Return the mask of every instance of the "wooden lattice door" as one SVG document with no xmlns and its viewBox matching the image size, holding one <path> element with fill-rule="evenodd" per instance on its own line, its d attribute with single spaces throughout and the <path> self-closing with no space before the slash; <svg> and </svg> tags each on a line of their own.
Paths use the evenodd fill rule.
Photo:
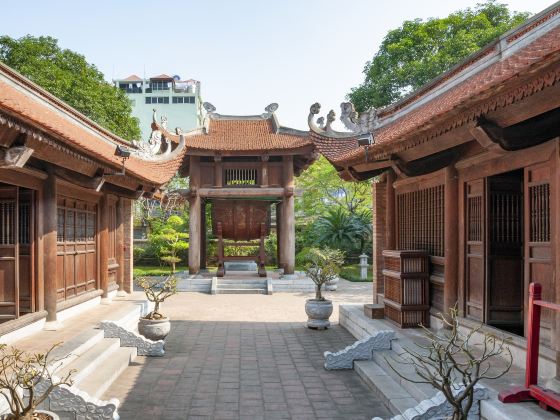
<svg viewBox="0 0 560 420">
<path fill-rule="evenodd" d="M 485 179 L 471 181 L 466 183 L 466 194 L 465 201 L 466 205 L 465 224 L 465 236 L 466 240 L 465 259 L 466 263 L 465 272 L 465 317 L 479 321 L 484 321 L 484 308 L 486 291 L 485 284 L 485 247 L 486 243 L 485 239 L 486 235 L 485 223 L 486 213 L 486 199 L 485 195 L 486 185 Z"/>
<path fill-rule="evenodd" d="M 34 210 L 34 190 L 19 189 L 18 222 L 19 256 L 19 291 L 20 313 L 29 313 L 35 310 L 33 273 L 35 269 L 34 246 L 35 219 Z"/>
<path fill-rule="evenodd" d="M 488 178 L 487 183 L 488 204 L 487 229 L 488 234 L 486 287 L 487 291 L 485 310 L 485 323 L 502 328 L 517 334 L 523 334 L 523 218 L 523 171 L 515 171 Z"/>
<path fill-rule="evenodd" d="M 555 283 L 553 274 L 551 236 L 551 187 L 552 169 L 550 163 L 531 166 L 525 169 L 525 235 L 527 239 L 524 246 L 525 258 L 525 305 L 528 301 L 528 286 L 530 282 L 539 282 L 542 286 L 542 299 L 548 301 L 555 301 Z M 549 310 L 544 309 L 542 313 L 541 320 L 541 326 L 546 330 L 550 330 L 552 323 L 552 315 Z M 546 337 L 549 334 L 542 334 Z"/>
</svg>

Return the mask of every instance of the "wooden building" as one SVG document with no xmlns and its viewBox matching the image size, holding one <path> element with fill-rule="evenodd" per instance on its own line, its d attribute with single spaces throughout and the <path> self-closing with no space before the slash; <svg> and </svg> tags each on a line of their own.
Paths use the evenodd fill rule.
<svg viewBox="0 0 560 420">
<path fill-rule="evenodd" d="M 47 328 L 56 328 L 57 313 L 100 297 L 109 300 L 117 291 L 130 292 L 132 288 L 132 222 L 131 201 L 143 194 L 153 194 L 175 174 L 183 159 L 184 142 L 172 146 L 156 136 L 150 140 L 149 148 L 140 149 L 112 134 L 6 66 L 0 63 L 0 336 L 31 324 L 38 325 L 46 321 Z"/>
<path fill-rule="evenodd" d="M 348 102 L 342 105 L 342 120 L 354 134 L 334 132 L 330 126 L 335 115 L 329 114 L 326 127 L 315 125 L 314 118 L 319 111 L 317 104 L 312 107 L 309 119 L 314 139 L 319 149 L 336 168 L 342 178 L 349 180 L 373 179 L 374 219 L 374 300 L 383 299 L 384 250 L 421 250 L 429 253 L 429 306 L 432 314 L 446 310 L 457 303 L 464 322 L 475 321 L 522 336 L 526 333 L 526 324 L 529 282 L 540 282 L 543 287 L 543 299 L 560 303 L 560 122 L 560 7 L 557 3 L 501 37 L 417 91 L 389 107 L 358 114 Z M 541 325 L 546 346 L 560 354 L 560 317 L 546 310 Z M 559 356 L 556 363 L 560 374 Z"/>
<path fill-rule="evenodd" d="M 278 265 L 284 269 L 284 274 L 293 274 L 295 262 L 295 224 L 294 203 L 296 192 L 294 184 L 295 178 L 316 159 L 315 146 L 306 132 L 280 126 L 275 114 L 278 104 L 271 104 L 265 108 L 265 113 L 251 116 L 232 116 L 217 114 L 214 105 L 204 103 L 207 113 L 204 126 L 184 134 L 188 154 L 179 170 L 180 176 L 189 177 L 189 189 L 184 192 L 190 203 L 189 222 L 189 271 L 193 274 L 206 267 L 207 254 L 206 221 L 207 207 L 211 207 L 213 232 L 218 238 L 218 256 L 219 264 L 218 275 L 223 275 L 223 260 L 253 259 L 259 262 L 259 274 L 264 275 L 263 241 L 270 231 L 270 220 L 273 207 L 275 211 L 278 236 Z M 250 245 L 254 239 L 260 239 L 261 254 L 246 258 L 224 257 L 224 240 L 231 240 L 233 245 Z M 178 141 L 178 137 L 156 124 L 154 129 L 163 131 L 167 138 Z"/>
</svg>

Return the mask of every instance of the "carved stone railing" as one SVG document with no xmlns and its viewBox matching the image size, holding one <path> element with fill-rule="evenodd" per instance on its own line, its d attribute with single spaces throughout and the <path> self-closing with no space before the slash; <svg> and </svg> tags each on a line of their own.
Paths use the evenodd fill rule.
<svg viewBox="0 0 560 420">
<path fill-rule="evenodd" d="M 112 321 L 100 321 L 100 327 L 104 332 L 104 338 L 120 338 L 120 347 L 137 347 L 137 355 L 148 356 L 162 356 L 165 354 L 164 347 L 164 340 L 153 341 L 126 329 Z"/>
<path fill-rule="evenodd" d="M 440 390 L 435 396 L 429 399 L 421 401 L 418 405 L 407 410 L 402 414 L 391 418 L 391 420 L 419 420 L 442 419 L 452 418 L 454 408 L 446 399 Z M 489 393 L 488 389 L 480 385 L 475 385 L 473 403 L 468 415 L 468 420 L 476 420 L 480 419 L 480 401 L 485 400 L 489 398 Z M 464 391 L 464 386 L 458 386 L 453 395 L 457 395 Z M 375 417 L 371 420 L 383 420 L 379 417 Z"/>
<path fill-rule="evenodd" d="M 358 341 L 342 350 L 334 353 L 328 351 L 324 353 L 325 361 L 324 367 L 328 370 L 345 369 L 352 369 L 355 361 L 371 360 L 373 357 L 373 351 L 380 350 L 389 350 L 391 347 L 391 340 L 395 338 L 394 331 L 387 330 L 385 331 L 380 331 L 371 336 Z"/>
</svg>

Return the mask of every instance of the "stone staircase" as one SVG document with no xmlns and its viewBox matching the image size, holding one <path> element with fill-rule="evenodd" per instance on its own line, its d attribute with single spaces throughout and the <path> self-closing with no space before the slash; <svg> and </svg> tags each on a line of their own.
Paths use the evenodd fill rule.
<svg viewBox="0 0 560 420">
<path fill-rule="evenodd" d="M 362 339 L 373 334 L 378 331 L 392 329 L 396 331 L 397 339 L 392 341 L 392 348 L 388 350 L 378 350 L 373 353 L 373 360 L 354 362 L 354 370 L 371 389 L 376 396 L 384 403 L 395 416 L 403 415 L 405 411 L 434 396 L 436 392 L 429 384 L 419 384 L 404 380 L 389 366 L 389 362 L 403 375 L 410 378 L 417 378 L 412 367 L 398 362 L 398 355 L 403 352 L 403 347 L 416 348 L 414 342 L 422 342 L 422 336 L 418 330 L 400 330 L 386 320 L 373 320 L 365 316 L 363 312 L 363 305 L 341 305 L 339 309 L 339 323 L 358 339 Z M 498 388 L 523 382 L 523 369 L 512 367 L 511 373 L 504 377 L 502 382 L 491 382 L 481 384 L 490 390 L 490 399 L 481 401 L 481 418 L 489 420 L 546 419 L 558 418 L 556 414 L 544 411 L 536 403 L 504 404 L 497 400 Z M 402 417 L 408 419 L 407 415 Z"/>
<path fill-rule="evenodd" d="M 215 284 L 215 288 L 213 286 L 213 291 L 215 290 L 215 294 L 268 294 L 268 289 L 267 285 L 269 282 L 267 278 L 249 279 L 251 278 L 243 279 L 227 279 L 214 277 L 213 281 Z"/>
<path fill-rule="evenodd" d="M 120 338 L 105 338 L 103 329 L 89 328 L 69 339 L 65 339 L 62 345 L 51 352 L 51 360 L 55 360 L 51 366 L 53 374 L 58 377 L 63 376 L 71 371 L 75 370 L 72 376 L 73 384 L 69 389 L 70 393 L 80 396 L 88 403 L 118 406 L 118 400 L 104 401 L 97 401 L 119 376 L 137 356 L 137 351 L 135 347 L 121 347 Z M 118 304 L 114 303 L 115 309 L 105 319 L 112 321 L 129 330 L 137 332 L 137 323 L 140 316 L 148 312 L 148 301 L 126 301 Z M 84 403 L 84 401 L 79 402 L 80 398 L 69 398 L 69 407 L 65 406 L 66 401 L 62 403 L 54 400 L 45 402 L 42 408 L 49 409 L 56 412 L 64 420 L 78 420 L 89 418 L 75 413 L 70 408 L 77 400 L 79 405 Z M 0 414 L 6 411 L 7 407 L 0 403 Z"/>
</svg>

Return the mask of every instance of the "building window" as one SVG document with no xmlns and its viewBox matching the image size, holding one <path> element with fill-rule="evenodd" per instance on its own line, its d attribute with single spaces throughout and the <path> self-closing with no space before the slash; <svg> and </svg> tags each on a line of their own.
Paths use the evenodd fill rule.
<svg viewBox="0 0 560 420">
<path fill-rule="evenodd" d="M 170 104 L 169 97 L 146 97 L 145 99 L 145 103 L 148 104 Z"/>
<path fill-rule="evenodd" d="M 171 83 L 167 81 L 154 81 L 150 82 L 150 87 L 153 91 L 160 90 L 168 90 L 170 89 L 170 85 Z"/>
<path fill-rule="evenodd" d="M 195 97 L 193 96 L 187 97 L 179 96 L 175 96 L 171 99 L 173 99 L 172 103 L 177 104 L 194 104 L 195 102 Z"/>
</svg>

